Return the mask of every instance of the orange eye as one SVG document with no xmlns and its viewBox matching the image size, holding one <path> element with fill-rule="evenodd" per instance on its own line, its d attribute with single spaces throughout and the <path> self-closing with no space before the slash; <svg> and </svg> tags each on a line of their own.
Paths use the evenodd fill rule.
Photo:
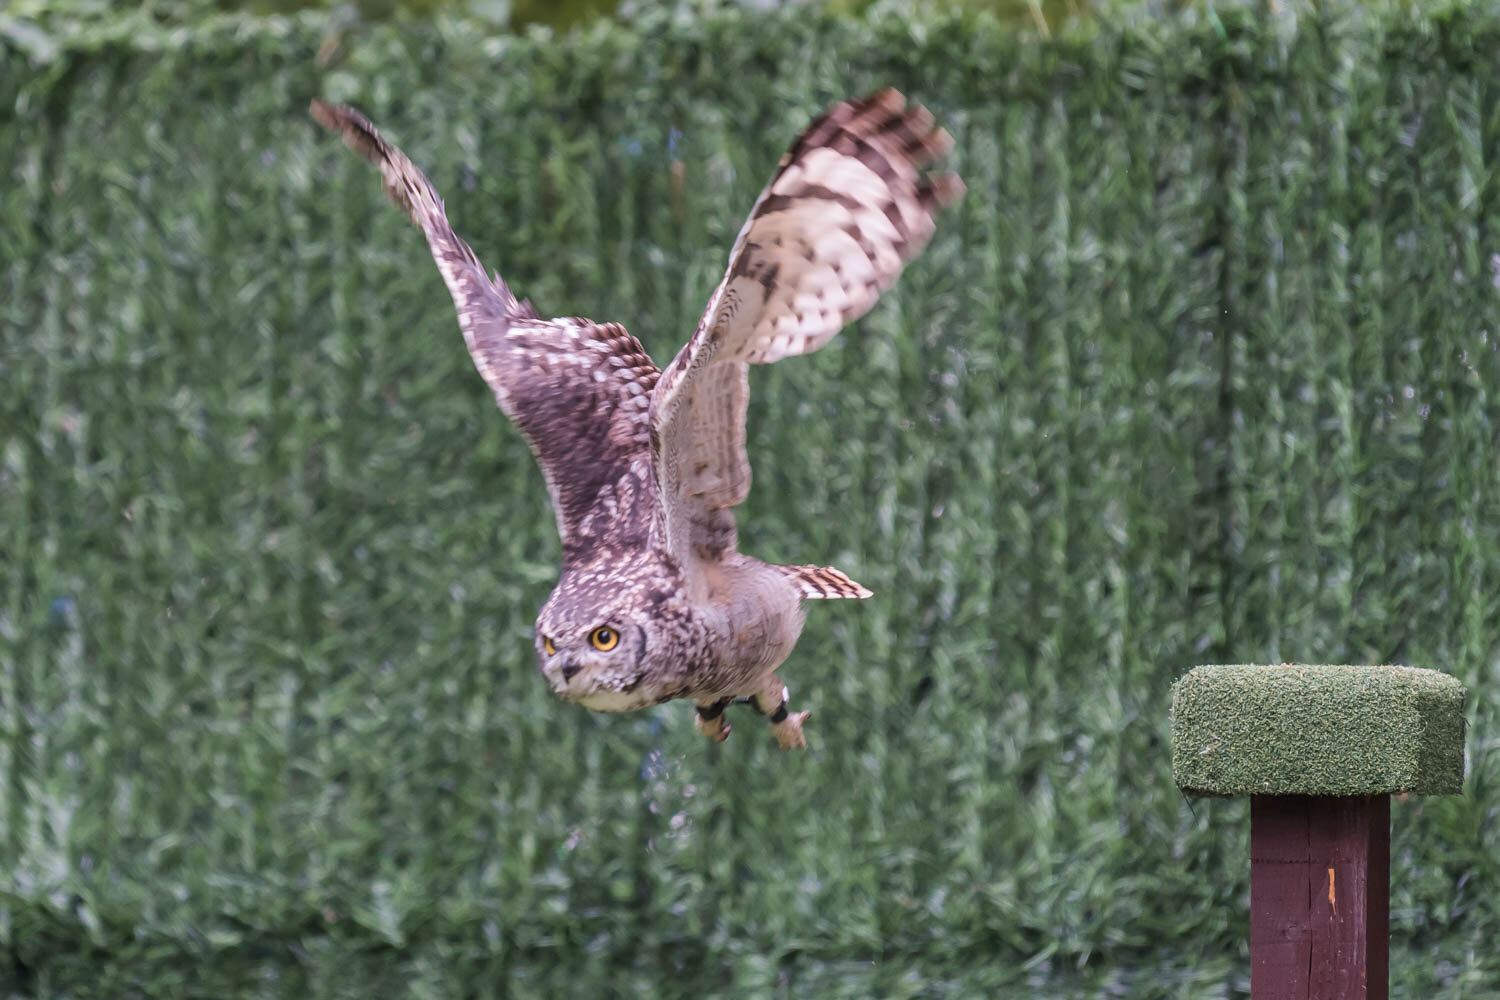
<svg viewBox="0 0 1500 1000">
<path fill-rule="evenodd" d="M 619 633 L 607 626 L 599 626 L 590 635 L 590 640 L 595 649 L 606 652 L 610 651 L 617 646 L 619 639 Z"/>
<path fill-rule="evenodd" d="M 544 636 L 544 650 L 549 656 L 556 654 L 556 649 L 550 637 Z"/>
</svg>

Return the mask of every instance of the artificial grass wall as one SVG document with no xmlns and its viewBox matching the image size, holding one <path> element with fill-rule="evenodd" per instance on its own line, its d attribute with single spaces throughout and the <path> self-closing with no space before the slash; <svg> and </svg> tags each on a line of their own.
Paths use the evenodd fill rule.
<svg viewBox="0 0 1500 1000">
<path fill-rule="evenodd" d="M 887 996 L 1232 994 L 1245 988 L 1246 815 L 1237 803 L 1186 803 L 1171 782 L 1168 707 L 1171 682 L 1196 662 L 1403 662 L 1451 671 L 1471 690 L 1469 795 L 1395 806 L 1395 983 L 1434 996 L 1476 996 L 1500 982 L 1496 727 L 1500 556 L 1496 239 L 1500 15 L 1489 5 L 1430 14 L 1338 10 L 1316 17 L 1121 30 L 1042 46 L 959 21 L 849 20 L 810 12 L 643 18 L 564 41 L 486 39 L 458 22 L 358 32 L 320 69 L 320 29 L 283 21 L 70 47 L 36 63 L 14 30 L 0 53 L 0 995 L 438 995 Z M 814 720 L 809 754 L 785 758 L 753 724 L 708 747 L 681 704 L 630 717 L 597 717 L 557 704 L 534 674 L 528 628 L 553 579 L 557 545 L 539 474 L 475 376 L 421 238 L 383 201 L 372 173 L 305 118 L 309 96 L 356 100 L 434 177 L 462 234 L 545 312 L 623 320 L 663 364 L 690 330 L 753 196 L 792 134 L 831 100 L 889 83 L 928 103 L 954 134 L 969 194 L 886 302 L 820 354 L 754 372 L 750 443 L 757 483 L 740 521 L 744 549 L 771 560 L 838 564 L 877 592 L 870 601 L 817 608 L 784 676 Z"/>
</svg>

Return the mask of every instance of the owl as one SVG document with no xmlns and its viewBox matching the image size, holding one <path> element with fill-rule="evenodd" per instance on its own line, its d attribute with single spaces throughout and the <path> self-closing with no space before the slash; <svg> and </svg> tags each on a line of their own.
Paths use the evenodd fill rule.
<svg viewBox="0 0 1500 1000">
<path fill-rule="evenodd" d="M 697 729 L 718 742 L 730 735 L 726 707 L 743 700 L 768 719 L 781 749 L 805 749 L 806 711 L 792 712 L 778 672 L 799 638 L 808 600 L 869 597 L 871 592 L 831 566 L 769 564 L 739 552 L 733 508 L 745 499 L 752 483 L 745 438 L 749 367 L 815 351 L 868 309 L 931 238 L 937 213 L 964 193 L 957 175 L 927 171 L 953 144 L 928 111 L 889 89 L 839 104 L 811 123 L 784 155 L 729 252 L 727 268 L 692 335 L 663 371 L 621 324 L 578 318 L 543 318 L 483 264 L 451 227 L 442 202 L 425 175 L 355 109 L 313 101 L 311 115 L 379 169 L 386 192 L 422 231 L 453 300 L 469 353 L 499 405 L 529 443 L 549 491 L 563 550 L 559 580 L 536 618 L 534 644 L 539 672 L 560 699 L 600 712 L 624 712 L 683 698 L 695 701 Z"/>
</svg>

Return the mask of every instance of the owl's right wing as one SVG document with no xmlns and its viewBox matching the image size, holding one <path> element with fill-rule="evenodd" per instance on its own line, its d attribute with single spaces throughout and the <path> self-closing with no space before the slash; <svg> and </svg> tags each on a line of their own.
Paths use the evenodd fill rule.
<svg viewBox="0 0 1500 1000">
<path fill-rule="evenodd" d="M 731 251 L 726 271 L 693 336 L 663 372 L 652 401 L 653 451 L 665 510 L 668 548 L 681 559 L 713 560 L 735 544 L 732 508 L 747 496 L 751 478 L 745 443 L 748 367 L 818 350 L 846 324 L 864 314 L 932 238 L 936 212 L 962 195 L 963 184 L 955 174 L 923 175 L 927 167 L 951 149 L 952 140 L 923 106 L 908 105 L 901 94 L 888 88 L 859 100 L 841 103 L 813 122 L 794 142 L 756 202 Z"/>
<path fill-rule="evenodd" d="M 619 325 L 577 318 L 542 320 L 529 302 L 519 301 L 499 277 L 489 277 L 471 248 L 451 230 L 442 202 L 425 175 L 398 149 L 385 141 L 363 115 L 351 108 L 312 101 L 311 115 L 379 169 L 387 195 L 422 229 L 457 310 L 460 325 L 474 364 L 493 392 L 501 410 L 519 427 L 537 460 L 551 496 L 564 549 L 603 537 L 645 536 L 655 504 L 653 476 L 649 464 L 649 400 L 660 373 L 637 339 Z"/>
</svg>

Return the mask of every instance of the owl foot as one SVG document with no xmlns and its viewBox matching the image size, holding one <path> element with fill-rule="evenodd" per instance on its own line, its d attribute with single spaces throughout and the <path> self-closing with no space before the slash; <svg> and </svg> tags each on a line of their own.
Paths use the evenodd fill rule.
<svg viewBox="0 0 1500 1000">
<path fill-rule="evenodd" d="M 807 745 L 802 725 L 809 720 L 811 715 L 810 711 L 803 711 L 795 713 L 787 713 L 784 703 L 779 711 L 785 716 L 779 723 L 773 720 L 772 725 L 780 748 L 784 751 L 796 749 L 805 750 Z"/>
<path fill-rule="evenodd" d="M 715 701 L 706 703 L 700 701 L 696 706 L 695 725 L 698 730 L 716 742 L 725 742 L 731 731 L 731 727 L 723 712 L 732 701 L 729 697 Z"/>
<path fill-rule="evenodd" d="M 760 694 L 751 697 L 751 702 L 757 711 L 766 716 L 771 724 L 779 746 L 783 751 L 807 749 L 803 726 L 810 718 L 811 713 L 807 711 L 793 713 L 788 710 L 787 703 L 789 692 L 772 673 L 767 679 Z"/>
</svg>

